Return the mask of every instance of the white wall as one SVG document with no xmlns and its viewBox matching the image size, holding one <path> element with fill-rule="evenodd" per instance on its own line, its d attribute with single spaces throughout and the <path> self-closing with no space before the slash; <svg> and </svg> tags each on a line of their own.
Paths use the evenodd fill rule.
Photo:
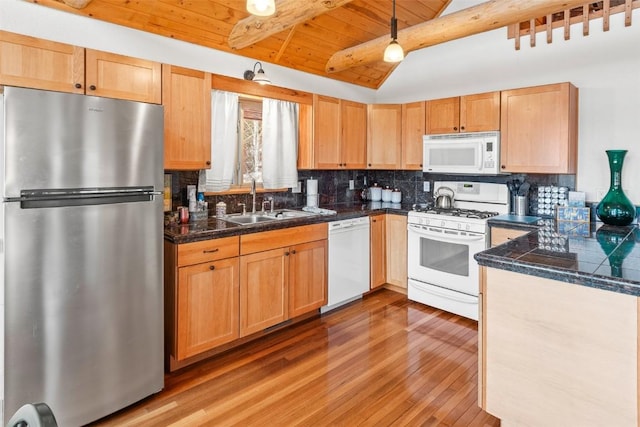
<svg viewBox="0 0 640 427">
<path fill-rule="evenodd" d="M 604 151 L 611 148 L 628 149 L 623 175 L 623 182 L 628 195 L 634 203 L 640 204 L 640 186 L 634 186 L 640 179 L 640 95 L 640 9 L 633 12 L 633 26 L 624 28 L 622 13 L 611 17 L 611 31 L 604 33 L 600 19 L 591 23 L 589 36 L 583 38 L 580 25 L 573 26 L 570 41 L 564 41 L 562 29 L 554 30 L 554 42 L 548 45 L 544 34 L 538 34 L 536 48 L 529 48 L 528 38 L 523 39 L 521 51 L 515 51 L 513 40 L 508 40 L 504 28 L 410 53 L 380 88 L 376 91 L 265 63 L 265 69 L 275 85 L 369 103 L 398 103 L 567 81 L 574 83 L 580 90 L 578 190 L 586 191 L 588 201 L 599 201 L 599 192 L 606 191 L 608 184 L 608 165 Z M 109 24 L 18 0 L 2 0 L 2 9 L 0 16 L 0 29 L 67 43 L 203 70 L 238 78 L 256 62 L 251 59 Z M 446 13 L 477 4 L 482 0 L 453 0 Z"/>
</svg>

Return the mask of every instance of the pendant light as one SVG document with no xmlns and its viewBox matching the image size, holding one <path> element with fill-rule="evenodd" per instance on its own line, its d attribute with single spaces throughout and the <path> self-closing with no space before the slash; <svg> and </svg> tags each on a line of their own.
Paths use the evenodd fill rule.
<svg viewBox="0 0 640 427">
<path fill-rule="evenodd" d="M 246 8 L 248 12 L 254 15 L 263 17 L 273 15 L 276 9 L 275 6 L 275 0 L 247 0 L 246 4 Z"/>
<path fill-rule="evenodd" d="M 395 11 L 395 0 L 391 0 L 393 1 L 393 11 L 391 21 L 391 42 L 387 47 L 384 52 L 384 61 L 387 62 L 394 63 L 402 61 L 404 58 L 404 52 L 401 46 L 397 41 L 397 21 Z"/>
</svg>

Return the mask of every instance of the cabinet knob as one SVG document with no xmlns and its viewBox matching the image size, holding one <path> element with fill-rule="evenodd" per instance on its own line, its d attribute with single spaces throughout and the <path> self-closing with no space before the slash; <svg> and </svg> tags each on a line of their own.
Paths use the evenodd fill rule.
<svg viewBox="0 0 640 427">
<path fill-rule="evenodd" d="M 505 165 L 501 165 L 501 169 L 505 169 L 507 167 Z"/>
<path fill-rule="evenodd" d="M 290 253 L 289 252 L 285 252 L 284 254 L 285 256 L 289 256 Z"/>
<path fill-rule="evenodd" d="M 83 87 L 82 86 L 80 83 L 76 83 L 75 86 L 75 88 L 79 89 Z"/>
<path fill-rule="evenodd" d="M 466 128 L 463 126 L 461 126 L 460 129 L 463 130 Z"/>
<path fill-rule="evenodd" d="M 368 166 L 371 167 L 372 165 L 373 164 L 369 163 Z"/>
<path fill-rule="evenodd" d="M 452 129 L 456 131 L 459 129 L 456 127 L 455 127 Z"/>
<path fill-rule="evenodd" d="M 418 165 L 422 168 L 423 166 L 423 164 Z"/>
<path fill-rule="evenodd" d="M 209 268 L 210 270 L 214 270 L 215 268 L 215 266 L 214 265 L 210 265 Z"/>
<path fill-rule="evenodd" d="M 208 166 L 212 165 L 211 164 L 211 161 L 207 161 L 204 163 Z"/>
<path fill-rule="evenodd" d="M 92 85 L 89 87 L 91 91 L 96 90 L 96 86 L 94 85 Z"/>
<path fill-rule="evenodd" d="M 290 252 L 295 255 L 296 254 L 296 250 L 295 249 Z"/>
</svg>

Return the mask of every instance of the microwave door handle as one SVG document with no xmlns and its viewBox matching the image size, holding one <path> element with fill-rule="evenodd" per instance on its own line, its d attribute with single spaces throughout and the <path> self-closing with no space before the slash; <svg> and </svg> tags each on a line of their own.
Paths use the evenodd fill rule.
<svg viewBox="0 0 640 427">
<path fill-rule="evenodd" d="M 482 171 L 483 167 L 483 160 L 484 154 L 486 151 L 486 142 L 484 141 L 482 141 L 481 146 L 481 148 L 478 153 L 478 170 L 481 171 Z"/>
<path fill-rule="evenodd" d="M 437 240 L 451 242 L 449 241 L 460 242 L 468 242 L 481 241 L 485 239 L 485 235 L 481 234 L 476 235 L 466 236 L 458 234 L 448 234 L 436 232 L 436 233 L 420 228 L 411 227 L 410 230 L 420 235 L 433 238 Z"/>
</svg>

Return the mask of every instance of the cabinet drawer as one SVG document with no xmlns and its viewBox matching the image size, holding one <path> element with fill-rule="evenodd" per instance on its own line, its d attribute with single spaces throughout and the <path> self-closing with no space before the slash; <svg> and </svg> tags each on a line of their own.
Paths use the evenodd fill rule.
<svg viewBox="0 0 640 427">
<path fill-rule="evenodd" d="M 202 263 L 237 256 L 239 255 L 239 236 L 233 236 L 224 238 L 214 239 L 178 245 L 178 266 L 182 266 Z"/>
<path fill-rule="evenodd" d="M 327 223 L 316 224 L 255 233 L 241 236 L 241 254 L 243 255 L 272 249 L 290 246 L 313 241 L 327 239 L 328 228 Z"/>
</svg>

